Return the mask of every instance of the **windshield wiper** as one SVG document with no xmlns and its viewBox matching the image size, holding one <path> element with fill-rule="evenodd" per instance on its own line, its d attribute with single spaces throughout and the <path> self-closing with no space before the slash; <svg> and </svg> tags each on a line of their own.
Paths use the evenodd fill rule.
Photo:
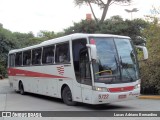
<svg viewBox="0 0 160 120">
<path fill-rule="evenodd" d="M 120 57 L 120 62 L 122 70 L 123 73 L 123 68 L 125 70 L 127 74 L 131 81 L 133 81 L 133 79 L 129 71 L 128 70 L 128 63 L 123 63 L 121 56 Z"/>
</svg>

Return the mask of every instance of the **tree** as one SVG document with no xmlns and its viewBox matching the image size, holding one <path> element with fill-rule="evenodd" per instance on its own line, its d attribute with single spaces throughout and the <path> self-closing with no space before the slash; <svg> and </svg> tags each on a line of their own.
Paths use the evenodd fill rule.
<svg viewBox="0 0 160 120">
<path fill-rule="evenodd" d="M 0 28 L 3 28 L 3 24 L 0 23 Z"/>
<path fill-rule="evenodd" d="M 88 4 L 90 8 L 96 22 L 99 23 L 98 19 L 95 14 L 93 9 L 92 4 L 98 5 L 97 6 L 101 9 L 102 9 L 103 12 L 102 13 L 101 20 L 100 18 L 100 23 L 103 23 L 107 14 L 108 10 L 110 6 L 110 5 L 114 4 L 118 4 L 121 5 L 119 4 L 123 5 L 121 4 L 125 5 L 129 5 L 131 2 L 131 0 L 74 0 L 75 4 L 75 5 L 80 6 L 82 6 L 84 4 Z"/>
<path fill-rule="evenodd" d="M 2 27 L 4 26 L 2 24 L 0 27 L 0 74 L 4 76 L 4 78 L 7 74 L 7 63 L 8 53 L 10 50 L 24 47 L 35 44 L 34 37 L 33 33 L 29 32 L 31 33 L 24 33 L 14 32 L 14 33 Z M 33 40 L 34 42 L 32 42 Z M 37 41 L 36 42 L 37 44 Z"/>
<path fill-rule="evenodd" d="M 145 42 L 144 39 L 140 39 L 143 37 L 142 34 L 143 29 L 147 27 L 149 23 L 141 19 L 127 20 L 123 20 L 122 17 L 118 16 L 113 16 L 109 19 L 107 19 L 101 24 L 97 27 L 95 20 L 87 21 L 89 20 L 82 20 L 78 23 L 74 23 L 74 25 L 64 30 L 65 32 L 65 34 L 80 33 L 95 33 L 112 34 L 123 35 L 131 37 L 135 45 L 136 44 L 143 44 Z M 142 37 L 139 37 L 140 36 Z"/>
<path fill-rule="evenodd" d="M 159 48 L 160 40 L 160 35 L 158 31 L 160 31 L 160 24 L 158 22 L 158 18 L 154 18 L 154 19 L 150 24 L 148 28 L 144 29 L 143 33 L 145 37 L 146 35 L 147 41 L 147 46 L 149 54 L 149 59 L 145 62 L 141 62 L 140 67 L 141 65 L 141 76 L 142 82 L 141 80 L 142 86 L 142 93 L 151 94 L 159 94 L 160 96 L 160 46 Z"/>
<path fill-rule="evenodd" d="M 32 32 L 28 33 L 23 33 L 15 32 L 11 34 L 13 35 L 12 36 L 16 39 L 17 47 L 18 48 L 20 48 L 28 46 L 33 45 L 33 44 L 29 42 L 31 38 L 32 40 L 34 37 L 33 33 Z"/>
<path fill-rule="evenodd" d="M 141 80 L 142 91 L 140 91 L 144 94 L 159 94 L 160 96 L 160 46 L 159 48 L 160 40 L 160 33 L 159 35 L 160 29 L 160 21 L 159 17 L 160 13 L 160 9 L 158 8 L 153 7 L 151 11 L 151 15 L 147 15 L 146 18 L 149 22 L 150 23 L 148 27 L 143 30 L 143 34 L 146 38 L 147 40 L 147 44 L 146 44 L 149 54 L 149 59 L 147 61 L 143 62 L 140 63 L 141 71 L 141 76 L 142 82 Z"/>
<path fill-rule="evenodd" d="M 7 72 L 7 57 L 9 50 L 12 50 L 10 49 L 16 48 L 16 44 L 15 43 L 16 39 L 12 36 L 12 32 L 8 30 L 3 28 L 4 27 L 0 27 L 0 74 L 4 76 L 6 76 Z"/>
</svg>

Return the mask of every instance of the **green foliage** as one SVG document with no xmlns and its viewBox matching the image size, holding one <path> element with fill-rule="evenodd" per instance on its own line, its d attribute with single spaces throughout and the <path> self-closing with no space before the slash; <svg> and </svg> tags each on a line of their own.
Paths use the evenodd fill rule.
<svg viewBox="0 0 160 120">
<path fill-rule="evenodd" d="M 46 40 L 51 39 L 65 35 L 64 34 L 63 32 L 55 33 L 52 31 L 51 32 L 47 31 L 41 31 L 41 36 L 35 37 L 32 32 L 28 33 L 24 33 L 14 32 L 13 33 L 10 31 L 6 29 L 4 29 L 2 24 L 0 24 L 0 75 L 6 76 L 7 74 L 7 62 L 8 52 L 12 49 L 16 49 L 25 47 L 37 44 L 41 42 Z"/>
<path fill-rule="evenodd" d="M 43 40 L 40 38 L 38 38 L 34 37 L 33 33 L 20 33 L 16 32 L 12 33 L 12 32 L 4 28 L 2 24 L 0 24 L 0 74 L 4 76 L 8 75 L 7 74 L 7 61 L 8 53 L 11 49 L 15 49 L 24 47 L 32 45 L 38 43 Z"/>
<path fill-rule="evenodd" d="M 100 30 L 101 33 L 110 34 L 121 34 L 119 35 L 123 34 L 120 32 L 123 32 L 126 28 L 127 30 L 127 26 L 126 25 L 128 24 L 124 24 L 124 23 L 123 19 L 119 16 L 115 16 L 111 17 L 110 19 L 108 19 L 105 21 L 104 22 L 102 25 L 101 23 Z"/>
<path fill-rule="evenodd" d="M 102 27 L 101 31 L 103 32 L 101 33 L 104 33 L 123 35 L 131 37 L 135 45 L 136 44 L 140 44 L 144 42 L 142 39 L 137 39 L 137 36 L 142 36 L 142 33 L 140 33 L 144 30 L 143 29 L 147 27 L 148 23 L 145 21 L 141 19 L 135 19 L 131 21 L 130 20 L 126 20 L 124 21 L 123 19 L 119 18 L 116 15 L 115 19 L 113 16 L 111 19 L 105 21 L 104 23 L 105 23 Z"/>
<path fill-rule="evenodd" d="M 7 66 L 7 57 L 9 50 L 13 49 L 11 48 L 16 48 L 16 44 L 13 42 L 15 42 L 15 38 L 13 37 L 12 36 L 12 32 L 11 32 L 8 30 L 3 28 L 3 27 L 1 24 L 0 31 L 0 74 L 4 76 L 5 76 L 7 72 L 6 68 Z"/>
<path fill-rule="evenodd" d="M 64 30 L 65 32 L 65 34 L 78 33 L 99 33 L 110 34 L 114 34 L 123 35 L 131 37 L 134 43 L 137 44 L 141 44 L 145 42 L 144 39 L 137 39 L 137 36 L 142 36 L 142 33 L 143 29 L 147 27 L 149 23 L 141 19 L 136 19 L 131 21 L 129 20 L 124 20 L 119 16 L 114 16 L 109 19 L 106 20 L 102 23 L 97 25 L 96 23 L 97 22 L 93 20 L 87 21 L 88 20 L 83 20 L 78 23 L 74 23 L 74 25 Z"/>
<path fill-rule="evenodd" d="M 141 68 L 142 87 L 143 88 L 149 88 L 151 87 L 156 89 L 156 93 L 159 94 L 160 94 L 160 45 L 159 47 L 160 43 L 160 24 L 158 24 L 158 19 L 156 18 L 155 17 L 152 23 L 151 22 L 148 28 L 144 29 L 143 34 L 146 36 L 147 40 L 147 46 L 149 54 L 149 59 L 145 62 L 143 62 L 140 64 Z"/>
<path fill-rule="evenodd" d="M 33 33 L 29 32 L 31 33 L 23 33 L 15 32 L 11 35 L 16 39 L 17 47 L 18 48 L 20 48 L 25 47 L 31 45 L 29 42 L 29 40 L 34 38 L 34 37 Z"/>
</svg>

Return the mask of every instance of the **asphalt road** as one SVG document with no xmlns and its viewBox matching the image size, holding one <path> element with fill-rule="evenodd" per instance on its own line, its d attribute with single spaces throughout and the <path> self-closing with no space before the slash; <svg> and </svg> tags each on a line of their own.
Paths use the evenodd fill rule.
<svg viewBox="0 0 160 120">
<path fill-rule="evenodd" d="M 33 94 L 29 93 L 26 95 L 21 95 L 15 92 L 9 87 L 8 80 L 0 80 L 0 111 L 87 111 L 113 111 L 160 111 L 160 100 L 142 99 L 133 100 L 121 102 L 114 103 L 106 105 L 95 106 L 86 104 L 78 103 L 78 105 L 76 106 L 69 106 L 65 105 L 61 99 L 57 99 L 49 97 Z M 146 117 L 141 118 L 137 117 L 132 117 L 126 118 L 128 117 L 122 118 L 124 117 L 119 118 L 115 117 L 112 117 L 112 119 L 118 120 L 121 119 L 125 120 L 126 119 L 132 120 L 136 119 L 138 120 L 140 119 L 157 120 L 160 118 L 152 117 L 154 118 L 150 117 L 144 118 Z M 88 120 L 93 119 L 91 120 L 111 119 L 111 117 L 110 118 L 98 117 L 83 117 L 83 119 L 87 119 Z M 59 118 L 53 118 L 55 119 L 66 119 L 70 120 L 72 118 L 67 117 L 63 118 L 65 117 Z M 7 118 L 0 118 L 0 120 L 5 120 L 9 118 Z M 82 117 L 78 118 L 75 119 L 82 119 Z M 41 120 L 46 119 L 44 118 L 40 118 Z M 54 119 L 52 118 L 46 118 L 49 119 Z M 17 118 L 14 119 L 17 120 Z"/>
</svg>

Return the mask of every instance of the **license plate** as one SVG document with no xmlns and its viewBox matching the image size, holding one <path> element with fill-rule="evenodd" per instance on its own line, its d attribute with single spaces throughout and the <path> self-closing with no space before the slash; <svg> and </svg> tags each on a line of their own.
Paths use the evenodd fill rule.
<svg viewBox="0 0 160 120">
<path fill-rule="evenodd" d="M 126 95 L 119 95 L 118 97 L 119 99 L 123 99 L 126 98 Z"/>
</svg>

